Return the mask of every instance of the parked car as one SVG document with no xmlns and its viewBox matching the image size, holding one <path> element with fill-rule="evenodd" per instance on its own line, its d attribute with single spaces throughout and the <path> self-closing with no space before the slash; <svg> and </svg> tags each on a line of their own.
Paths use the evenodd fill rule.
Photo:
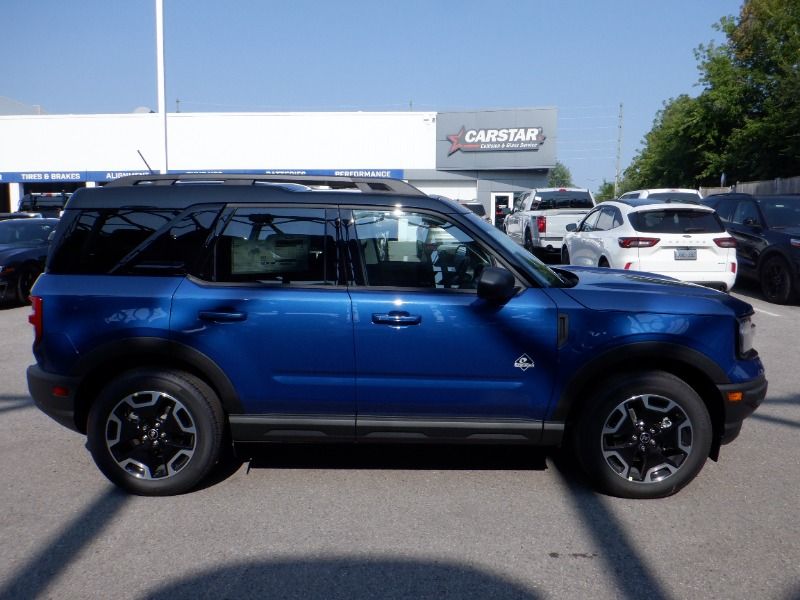
<svg viewBox="0 0 800 600">
<path fill-rule="evenodd" d="M 567 224 L 579 221 L 596 205 L 589 189 L 573 188 L 542 188 L 532 190 L 521 195 L 504 221 L 504 230 L 508 236 L 531 252 L 541 255 L 560 252 Z"/>
<path fill-rule="evenodd" d="M 229 175 L 153 175 L 122 179 L 74 194 L 57 228 L 46 269 L 35 284 L 32 296 L 35 364 L 28 368 L 28 386 L 37 406 L 61 424 L 87 435 L 88 448 L 98 467 L 112 482 L 136 494 L 181 494 L 200 484 L 231 441 L 246 458 L 252 445 L 273 442 L 372 442 L 567 444 L 600 490 L 627 498 L 669 496 L 693 480 L 709 456 L 717 460 L 721 445 L 734 439 L 766 394 L 765 372 L 753 344 L 752 306 L 731 296 L 659 276 L 575 266 L 551 269 L 464 206 L 431 197 L 397 180 Z M 333 189 L 314 191 L 320 181 Z"/>
<path fill-rule="evenodd" d="M 562 252 L 562 263 L 659 273 L 684 281 L 696 283 L 726 291 L 733 287 L 737 273 L 736 244 L 712 209 L 696 204 L 662 203 L 658 200 L 648 198 L 604 202 L 587 215 L 579 225 L 569 225 Z"/>
<path fill-rule="evenodd" d="M 735 193 L 710 196 L 704 200 L 705 204 L 715 209 L 730 234 L 736 239 L 738 263 L 742 276 L 759 282 L 764 297 L 770 302 L 785 304 L 796 301 L 800 298 L 800 195 L 755 195 Z"/>
<path fill-rule="evenodd" d="M 660 188 L 656 189 L 647 189 L 630 191 L 623 194 L 619 197 L 620 202 L 636 198 L 646 198 L 667 203 L 673 202 L 699 204 L 702 200 L 702 196 L 698 190 L 683 188 Z"/>
<path fill-rule="evenodd" d="M 491 219 L 487 213 L 484 204 L 477 200 L 460 200 L 459 203 L 467 208 L 484 220 L 490 223 Z"/>
<path fill-rule="evenodd" d="M 48 192 L 46 193 L 29 193 L 24 195 L 20 201 L 18 209 L 21 212 L 36 212 L 47 218 L 59 218 L 72 193 L 64 192 Z"/>
<path fill-rule="evenodd" d="M 31 218 L 0 220 L 0 297 L 3 301 L 14 300 L 20 303 L 27 303 L 31 287 L 44 268 L 49 245 L 48 239 L 58 223 L 58 219 Z"/>
</svg>

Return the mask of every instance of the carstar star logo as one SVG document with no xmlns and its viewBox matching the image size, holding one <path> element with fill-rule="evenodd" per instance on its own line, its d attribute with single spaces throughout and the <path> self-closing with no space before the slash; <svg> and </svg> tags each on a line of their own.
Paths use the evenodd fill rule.
<svg viewBox="0 0 800 600">
<path fill-rule="evenodd" d="M 447 135 L 447 139 L 451 144 L 448 156 L 460 150 L 464 152 L 519 151 L 537 151 L 546 138 L 541 127 L 500 128 L 468 129 L 462 126 L 458 134 Z"/>
</svg>

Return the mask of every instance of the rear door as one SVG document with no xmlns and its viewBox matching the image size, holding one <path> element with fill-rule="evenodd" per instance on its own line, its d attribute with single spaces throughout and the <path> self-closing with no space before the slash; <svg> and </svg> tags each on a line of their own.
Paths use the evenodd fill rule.
<svg viewBox="0 0 800 600">
<path fill-rule="evenodd" d="M 356 359 L 357 433 L 361 439 L 496 439 L 538 441 L 556 370 L 556 307 L 542 289 L 527 289 L 500 308 L 477 298 L 477 278 L 485 267 L 498 263 L 493 253 L 447 217 L 419 210 L 353 210 L 349 226 L 350 249 L 354 264 L 352 296 Z"/>
<path fill-rule="evenodd" d="M 232 415 L 230 420 L 235 438 L 256 441 L 279 439 L 290 429 L 293 439 L 353 438 L 355 409 L 353 334 L 349 296 L 345 285 L 339 285 L 336 233 L 336 209 L 246 205 L 229 208 L 221 226 L 204 276 L 185 278 L 174 295 L 171 326 L 175 339 L 205 354 L 222 368 L 237 391 L 246 416 Z"/>
</svg>

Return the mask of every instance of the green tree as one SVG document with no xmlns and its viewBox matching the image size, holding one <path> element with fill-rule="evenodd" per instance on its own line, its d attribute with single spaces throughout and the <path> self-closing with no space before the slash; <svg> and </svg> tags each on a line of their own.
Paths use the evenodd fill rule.
<svg viewBox="0 0 800 600">
<path fill-rule="evenodd" d="M 603 182 L 595 194 L 595 199 L 598 203 L 606 200 L 610 200 L 615 198 L 614 191 L 614 182 L 606 181 L 604 178 Z"/>
<path fill-rule="evenodd" d="M 684 95 L 668 101 L 657 115 L 652 129 L 645 137 L 642 147 L 624 174 L 623 190 L 664 185 L 693 187 L 718 184 L 721 174 L 726 173 L 728 182 L 800 175 L 800 6 L 798 0 L 745 0 L 738 17 L 723 17 L 715 27 L 726 35 L 725 43 L 700 46 L 696 51 L 702 91 L 695 99 Z"/>
<path fill-rule="evenodd" d="M 570 170 L 562 163 L 557 161 L 554 167 L 550 171 L 548 177 L 548 187 L 573 187 L 572 176 Z"/>
</svg>

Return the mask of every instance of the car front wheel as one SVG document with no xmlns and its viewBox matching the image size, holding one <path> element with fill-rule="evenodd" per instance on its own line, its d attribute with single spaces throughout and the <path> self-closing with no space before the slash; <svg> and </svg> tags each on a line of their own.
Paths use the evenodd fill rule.
<svg viewBox="0 0 800 600">
<path fill-rule="evenodd" d="M 600 387 L 601 391 L 583 407 L 585 412 L 579 420 L 575 433 L 575 445 L 578 458 L 585 471 L 606 494 L 627 498 L 657 498 L 671 495 L 689 483 L 701 470 L 709 454 L 712 438 L 712 426 L 708 410 L 694 389 L 680 379 L 666 372 L 653 371 L 609 380 Z"/>
<path fill-rule="evenodd" d="M 90 410 L 88 426 L 88 447 L 98 467 L 113 483 L 135 494 L 158 496 L 184 493 L 197 485 L 208 473 L 219 458 L 223 431 L 224 414 L 215 392 L 199 378 L 184 372 L 158 369 L 140 369 L 127 372 L 111 382 L 102 392 Z"/>
</svg>

